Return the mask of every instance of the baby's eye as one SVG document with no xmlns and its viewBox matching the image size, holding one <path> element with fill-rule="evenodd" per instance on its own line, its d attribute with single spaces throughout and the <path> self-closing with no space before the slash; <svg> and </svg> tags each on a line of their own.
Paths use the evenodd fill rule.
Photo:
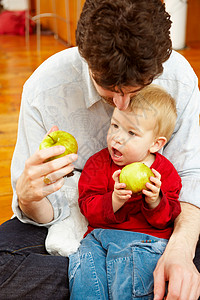
<svg viewBox="0 0 200 300">
<path fill-rule="evenodd" d="M 112 123 L 111 126 L 115 128 L 118 128 L 118 125 L 114 123 Z"/>
<path fill-rule="evenodd" d="M 136 135 L 135 134 L 133 131 L 129 131 L 128 134 L 132 136 Z"/>
</svg>

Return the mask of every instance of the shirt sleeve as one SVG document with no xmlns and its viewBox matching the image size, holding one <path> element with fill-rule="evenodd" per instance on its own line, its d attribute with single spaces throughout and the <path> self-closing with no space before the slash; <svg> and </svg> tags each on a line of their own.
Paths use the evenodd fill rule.
<svg viewBox="0 0 200 300">
<path fill-rule="evenodd" d="M 177 106 L 177 111 L 178 115 L 175 129 L 171 139 L 160 152 L 171 161 L 178 172 L 182 180 L 182 188 L 179 196 L 180 201 L 190 203 L 200 208 L 200 130 L 199 122 L 200 106 L 200 94 L 198 86 L 198 79 L 193 70 L 185 58 L 178 53 L 174 51 L 173 52 L 170 58 L 164 65 L 164 71 L 162 75 L 153 82 L 165 88 L 172 96 L 176 100 Z"/>
<path fill-rule="evenodd" d="M 200 197 L 199 199 L 200 191 L 200 128 L 199 124 L 200 102 L 200 94 L 198 88 L 197 81 L 188 103 L 177 122 L 176 131 L 170 143 L 166 147 L 163 154 L 173 163 L 176 169 L 181 177 L 182 181 L 182 189 L 180 195 L 180 201 L 187 202 L 200 207 Z"/>
<path fill-rule="evenodd" d="M 13 191 L 13 195 L 12 208 L 15 216 L 17 216 L 20 221 L 40 226 L 49 226 L 57 221 L 69 216 L 70 212 L 67 199 L 66 200 L 65 190 L 66 186 L 65 186 L 55 193 L 52 194 L 47 197 L 51 203 L 53 207 L 54 213 L 54 220 L 47 224 L 39 224 L 28 218 L 21 210 L 18 204 L 18 200 L 16 192 L 16 183 L 19 177 L 23 172 L 26 160 L 39 148 L 39 144 L 42 140 L 48 129 L 45 129 L 43 122 L 42 111 L 32 104 L 32 101 L 28 101 L 26 97 L 22 94 L 22 100 L 19 119 L 18 128 L 18 136 L 16 145 L 12 160 L 11 167 L 11 180 Z M 73 182 L 71 185 L 76 185 L 76 191 L 78 184 Z M 39 99 L 42 104 L 42 94 Z M 75 180 L 71 178 L 65 183 L 69 184 L 69 180 Z"/>
<path fill-rule="evenodd" d="M 180 214 L 181 210 L 180 203 L 178 200 L 178 195 L 180 193 L 173 192 L 169 195 L 164 194 L 161 192 L 162 196 L 161 200 L 159 204 L 156 208 L 153 209 L 149 209 L 146 204 L 144 200 L 141 209 L 143 214 L 148 222 L 149 223 L 154 227 L 155 227 L 159 229 L 164 229 L 166 228 L 173 223 L 176 217 Z"/>
</svg>

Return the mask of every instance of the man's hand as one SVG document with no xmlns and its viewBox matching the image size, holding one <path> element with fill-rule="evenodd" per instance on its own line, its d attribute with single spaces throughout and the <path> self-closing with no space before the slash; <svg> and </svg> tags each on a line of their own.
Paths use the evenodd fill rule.
<svg viewBox="0 0 200 300">
<path fill-rule="evenodd" d="M 185 253 L 184 247 L 179 247 L 179 249 L 167 250 L 160 259 L 154 272 L 154 286 L 155 300 L 162 300 L 165 290 L 165 281 L 169 281 L 168 289 L 167 300 L 173 300 L 177 299 L 182 300 L 197 300 L 200 294 L 200 275 L 192 262 L 192 260 L 187 257 L 187 253 Z"/>
<path fill-rule="evenodd" d="M 179 217 L 176 219 L 174 232 L 170 239 L 163 255 L 159 260 L 154 273 L 154 300 L 162 300 L 164 296 L 166 282 L 168 282 L 168 292 L 165 300 L 198 300 L 200 293 L 200 275 L 193 262 L 196 244 L 199 237 L 200 225 L 200 209 L 187 203 L 181 203 L 182 211 Z"/>
<path fill-rule="evenodd" d="M 53 156 L 59 155 L 65 151 L 65 147 L 61 146 L 56 146 L 41 150 L 37 150 L 31 157 L 26 160 L 24 169 L 21 175 L 17 180 L 16 189 L 19 205 L 22 211 L 30 218 L 34 220 L 39 223 L 47 223 L 53 220 L 53 209 L 50 203 L 46 197 L 51 194 L 58 190 L 63 186 L 64 182 L 63 177 L 68 174 L 72 172 L 74 168 L 73 163 L 77 158 L 77 154 L 70 154 L 51 161 L 47 161 L 47 159 Z M 50 181 L 50 184 L 45 184 L 44 180 L 47 174 Z M 54 126 L 49 132 L 49 133 L 58 127 Z"/>
</svg>

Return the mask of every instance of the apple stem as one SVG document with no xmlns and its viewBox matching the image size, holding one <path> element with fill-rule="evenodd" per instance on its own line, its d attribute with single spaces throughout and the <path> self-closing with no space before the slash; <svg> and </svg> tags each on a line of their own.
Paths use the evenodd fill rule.
<svg viewBox="0 0 200 300">
<path fill-rule="evenodd" d="M 48 136 L 52 139 L 55 144 L 57 142 L 52 138 L 53 137 L 48 134 Z"/>
</svg>

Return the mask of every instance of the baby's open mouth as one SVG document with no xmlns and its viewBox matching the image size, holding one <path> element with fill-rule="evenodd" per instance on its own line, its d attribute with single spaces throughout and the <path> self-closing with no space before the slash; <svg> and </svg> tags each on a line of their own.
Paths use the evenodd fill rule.
<svg viewBox="0 0 200 300">
<path fill-rule="evenodd" d="M 116 148 L 112 147 L 112 151 L 113 155 L 114 156 L 118 158 L 120 158 L 122 155 L 122 153 L 118 150 Z"/>
</svg>

